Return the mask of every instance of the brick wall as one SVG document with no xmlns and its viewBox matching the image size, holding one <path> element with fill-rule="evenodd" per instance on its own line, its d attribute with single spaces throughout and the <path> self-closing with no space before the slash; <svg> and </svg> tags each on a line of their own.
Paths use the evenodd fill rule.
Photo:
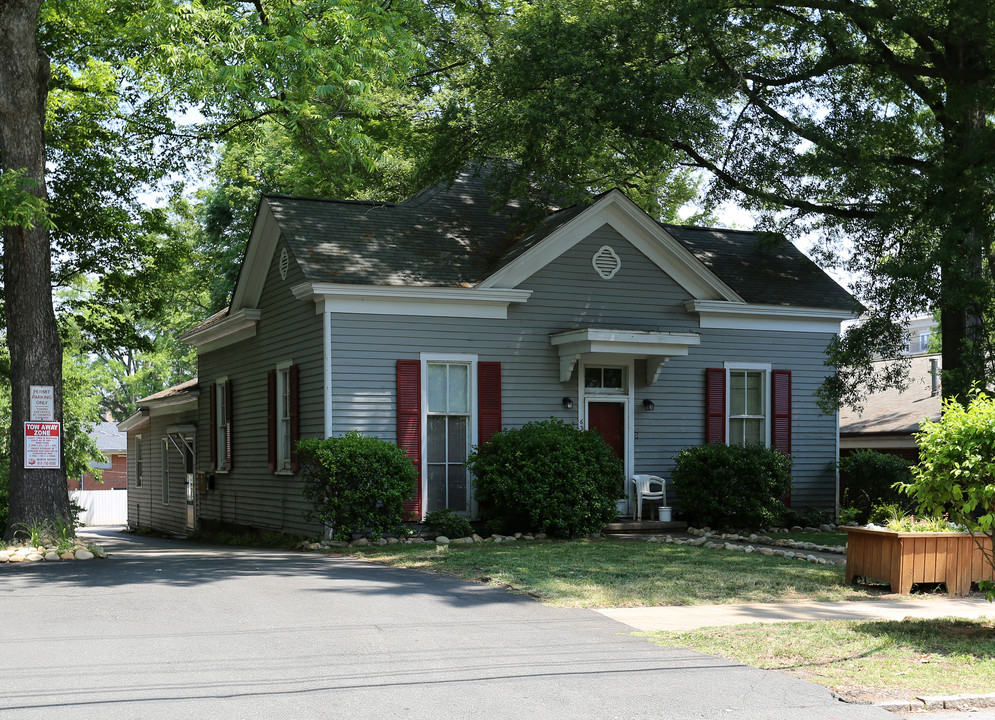
<svg viewBox="0 0 995 720">
<path fill-rule="evenodd" d="M 103 470 L 101 477 L 103 482 L 98 482 L 90 473 L 83 475 L 82 484 L 79 478 L 69 478 L 69 490 L 94 490 L 127 489 L 127 455 L 123 453 L 111 455 L 111 467 Z"/>
</svg>

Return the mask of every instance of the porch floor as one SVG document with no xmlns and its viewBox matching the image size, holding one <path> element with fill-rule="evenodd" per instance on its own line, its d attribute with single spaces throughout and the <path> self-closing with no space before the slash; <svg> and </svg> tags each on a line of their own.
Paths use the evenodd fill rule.
<svg viewBox="0 0 995 720">
<path fill-rule="evenodd" d="M 604 534 L 629 533 L 657 534 L 669 532 L 681 532 L 687 530 L 687 523 L 683 521 L 659 522 L 661 521 L 645 520 L 637 521 L 625 518 L 618 518 L 613 522 L 609 523 L 604 530 Z"/>
</svg>

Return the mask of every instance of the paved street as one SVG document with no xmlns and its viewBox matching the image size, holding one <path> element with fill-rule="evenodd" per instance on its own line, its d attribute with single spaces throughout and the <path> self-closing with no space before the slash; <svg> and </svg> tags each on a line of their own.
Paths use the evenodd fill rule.
<svg viewBox="0 0 995 720">
<path fill-rule="evenodd" d="M 72 718 L 85 719 L 372 718 L 623 718 L 669 718 L 805 719 L 896 718 L 880 708 L 839 703 L 826 688 L 680 649 L 664 649 L 631 634 L 632 629 L 593 611 L 553 609 L 490 587 L 423 573 L 382 567 L 346 558 L 276 551 L 208 548 L 157 539 L 122 536 L 105 543 L 114 556 L 104 561 L 0 565 L 0 648 L 6 664 L 0 689 L 0 715 L 4 720 Z"/>
</svg>

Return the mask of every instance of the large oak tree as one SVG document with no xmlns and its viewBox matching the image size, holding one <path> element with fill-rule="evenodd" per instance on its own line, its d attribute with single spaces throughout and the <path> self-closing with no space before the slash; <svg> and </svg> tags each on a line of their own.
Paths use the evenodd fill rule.
<svg viewBox="0 0 995 720">
<path fill-rule="evenodd" d="M 831 349 L 840 371 L 824 388 L 827 401 L 857 402 L 862 389 L 876 385 L 867 368 L 874 353 L 895 354 L 902 340 L 898 323 L 910 314 L 938 310 L 941 318 L 945 396 L 965 398 L 973 382 L 983 384 L 995 377 L 990 341 L 993 333 L 992 210 L 995 152 L 991 123 L 995 107 L 995 11 L 991 3 L 966 0 L 801 0 L 789 3 L 760 0 L 551 0 L 541 3 L 505 1 L 489 3 L 492 45 L 477 64 L 473 84 L 450 97 L 440 116 L 439 156 L 459 165 L 466 155 L 499 154 L 521 160 L 523 173 L 538 172 L 586 189 L 615 185 L 680 187 L 679 168 L 701 171 L 711 179 L 710 200 L 732 197 L 761 215 L 764 227 L 794 236 L 816 233 L 824 259 L 840 261 L 863 278 L 857 290 L 870 308 L 870 320 Z"/>
</svg>

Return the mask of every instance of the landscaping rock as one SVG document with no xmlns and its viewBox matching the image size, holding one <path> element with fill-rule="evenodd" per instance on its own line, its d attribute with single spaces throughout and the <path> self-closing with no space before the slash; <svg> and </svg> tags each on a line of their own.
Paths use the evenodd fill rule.
<svg viewBox="0 0 995 720">
<path fill-rule="evenodd" d="M 45 559 L 44 555 L 38 552 L 32 552 L 25 557 L 25 560 L 29 562 L 37 562 L 42 561 Z"/>
<path fill-rule="evenodd" d="M 360 538 L 350 541 L 349 545 L 353 547 L 361 547 L 369 545 L 369 540 L 366 538 Z"/>
<path fill-rule="evenodd" d="M 75 554 L 71 551 L 67 551 L 60 554 L 59 558 L 62 560 L 75 560 Z"/>
<path fill-rule="evenodd" d="M 478 543 L 483 542 L 483 538 L 477 534 L 475 532 L 472 536 L 472 538 L 473 542 Z"/>
<path fill-rule="evenodd" d="M 89 551 L 85 549 L 75 550 L 75 560 L 90 560 L 94 558 L 94 554 Z"/>
<path fill-rule="evenodd" d="M 443 535 L 440 535 L 435 538 L 435 543 L 438 545 L 449 545 L 451 542 L 449 538 Z"/>
<path fill-rule="evenodd" d="M 44 556 L 45 561 L 56 561 L 61 559 L 59 554 L 54 551 L 48 551 Z"/>
</svg>

